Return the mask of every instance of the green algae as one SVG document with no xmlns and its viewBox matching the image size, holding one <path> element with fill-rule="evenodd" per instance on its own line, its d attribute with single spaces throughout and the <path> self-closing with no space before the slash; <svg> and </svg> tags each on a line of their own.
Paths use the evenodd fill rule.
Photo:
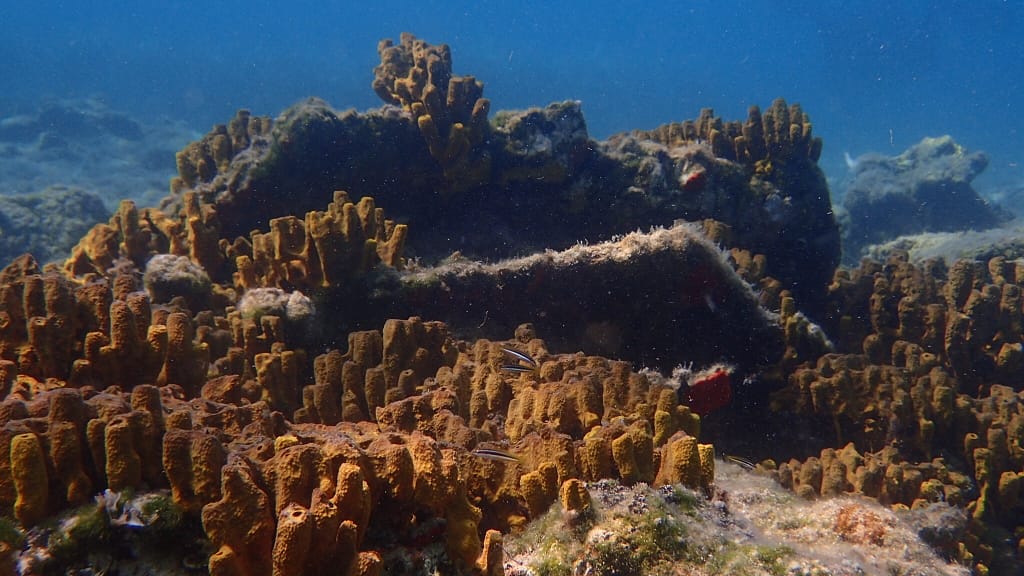
<svg viewBox="0 0 1024 576">
<path fill-rule="evenodd" d="M 109 546 L 113 540 L 110 520 L 103 507 L 92 502 L 76 508 L 57 519 L 44 523 L 44 528 L 50 532 L 47 541 L 49 560 L 42 567 L 45 574 L 64 574 L 69 566 L 75 565 L 95 551 Z"/>
<path fill-rule="evenodd" d="M 551 557 L 545 557 L 537 564 L 533 566 L 533 570 L 536 576 L 570 576 L 572 573 L 570 566 L 562 560 Z"/>
<path fill-rule="evenodd" d="M 683 490 L 670 498 L 683 504 L 666 503 L 657 497 L 644 502 L 643 511 L 637 514 L 625 512 L 611 511 L 599 514 L 591 510 L 587 515 L 571 517 L 557 506 L 533 523 L 517 542 L 520 551 L 532 549 L 530 569 L 540 576 L 563 576 L 572 573 L 573 566 L 582 563 L 589 574 L 596 576 L 629 576 L 669 574 L 675 562 L 686 559 L 691 552 L 687 538 L 686 520 L 698 504 L 697 497 Z"/>
<path fill-rule="evenodd" d="M 135 495 L 129 489 L 111 498 L 97 500 L 67 511 L 42 523 L 33 530 L 44 536 L 41 546 L 32 546 L 27 552 L 30 572 L 44 575 L 74 573 L 85 570 L 97 570 L 130 573 L 138 569 L 148 573 L 176 573 L 190 570 L 189 565 L 204 566 L 212 550 L 202 530 L 201 522 L 197 515 L 186 513 L 165 490 Z"/>
<path fill-rule="evenodd" d="M 7 516 L 0 516 L 0 542 L 6 543 L 13 549 L 19 549 L 23 547 L 25 543 L 25 534 L 20 528 L 16 520 Z"/>
<path fill-rule="evenodd" d="M 787 570 L 787 566 L 785 560 L 793 555 L 793 549 L 787 546 L 758 546 L 755 550 L 755 557 L 759 565 L 773 576 L 782 576 L 786 574 Z"/>
<path fill-rule="evenodd" d="M 700 498 L 697 494 L 690 490 L 685 489 L 682 485 L 673 485 L 670 492 L 665 499 L 667 503 L 673 504 L 679 507 L 681 511 L 689 516 L 696 516 L 701 502 Z"/>
</svg>

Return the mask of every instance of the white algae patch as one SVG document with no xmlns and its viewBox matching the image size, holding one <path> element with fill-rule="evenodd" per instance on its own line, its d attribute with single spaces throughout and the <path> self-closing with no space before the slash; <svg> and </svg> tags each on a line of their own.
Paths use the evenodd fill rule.
<svg viewBox="0 0 1024 576">
<path fill-rule="evenodd" d="M 587 520 L 580 522 L 578 515 L 565 514 L 557 502 L 545 516 L 534 521 L 524 533 L 506 537 L 506 573 L 521 576 L 630 575 L 702 575 L 706 574 L 851 576 L 856 575 L 969 575 L 968 568 L 946 562 L 917 535 L 924 528 L 914 523 L 922 515 L 899 515 L 869 499 L 846 496 L 809 501 L 799 498 L 770 479 L 730 463 L 716 462 L 715 488 L 711 497 L 672 485 L 655 489 L 642 484 L 627 488 L 611 480 L 587 484 L 594 507 Z"/>
</svg>

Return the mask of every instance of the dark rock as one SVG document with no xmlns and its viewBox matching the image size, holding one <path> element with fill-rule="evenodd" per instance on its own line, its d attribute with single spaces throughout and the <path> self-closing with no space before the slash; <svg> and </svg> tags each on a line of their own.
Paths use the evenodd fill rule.
<svg viewBox="0 0 1024 576">
<path fill-rule="evenodd" d="M 938 502 L 906 513 L 906 521 L 916 528 L 918 534 L 924 542 L 931 546 L 946 559 L 950 560 L 956 557 L 958 544 L 962 542 L 966 534 L 968 519 L 966 512 L 961 508 L 952 506 L 943 502 Z"/>
<path fill-rule="evenodd" d="M 575 176 L 588 158 L 591 150 L 587 127 L 578 100 L 550 104 L 544 108 L 533 108 L 523 111 L 501 111 L 494 118 L 495 131 L 504 136 L 504 152 L 501 156 L 501 164 L 496 168 L 506 184 L 516 180 L 545 179 L 552 183 L 563 182 Z"/>
<path fill-rule="evenodd" d="M 752 289 L 736 274 L 721 251 L 694 225 L 682 224 L 665 229 L 630 234 L 617 241 L 573 247 L 559 252 L 548 251 L 491 265 L 455 258 L 437 266 L 398 274 L 398 285 L 380 285 L 370 304 L 351 309 L 330 311 L 361 327 L 379 324 L 384 319 L 416 314 L 445 321 L 454 332 L 466 338 L 495 337 L 513 332 L 527 318 L 554 349 L 577 350 L 619 358 L 667 372 L 685 360 L 700 365 L 729 361 L 742 373 L 778 360 L 784 348 L 778 317 L 762 309 Z"/>
</svg>

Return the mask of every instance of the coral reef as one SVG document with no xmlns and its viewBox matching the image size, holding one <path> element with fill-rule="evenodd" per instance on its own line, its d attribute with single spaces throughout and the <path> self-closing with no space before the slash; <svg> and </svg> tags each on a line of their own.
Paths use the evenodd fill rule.
<svg viewBox="0 0 1024 576">
<path fill-rule="evenodd" d="M 164 199 L 160 207 L 169 214 L 180 213 L 185 207 L 184 199 L 189 192 L 196 192 L 202 204 L 216 208 L 224 236 L 231 238 L 246 235 L 255 228 L 268 228 L 270 219 L 324 209 L 334 190 L 347 190 L 356 197 L 371 196 L 386 204 L 393 198 L 423 189 L 424 181 L 441 181 L 443 177 L 414 125 L 394 108 L 385 108 L 360 114 L 352 110 L 338 112 L 321 100 L 311 99 L 286 110 L 276 120 L 253 116 L 243 109 L 226 125 L 215 126 L 208 134 L 179 153 L 179 176 L 172 180 L 170 196 Z M 216 142 L 236 142 L 229 147 Z M 395 171 L 394 166 L 407 166 L 403 170 Z"/>
<path fill-rule="evenodd" d="M 376 207 L 373 198 L 365 197 L 354 204 L 345 192 L 337 191 L 325 212 L 313 211 L 307 213 L 304 221 L 292 216 L 271 219 L 268 233 L 252 232 L 249 241 L 238 239 L 227 250 L 228 257 L 233 256 L 237 270 L 235 281 L 242 290 L 258 287 L 295 288 L 308 289 L 342 284 L 382 263 L 393 268 L 402 268 L 402 252 L 407 234 L 407 226 L 384 218 L 382 209 Z"/>
<path fill-rule="evenodd" d="M 669 226 L 677 219 L 696 221 L 712 218 L 731 226 L 736 246 L 766 255 L 767 272 L 787 285 L 809 307 L 820 297 L 839 259 L 839 230 L 832 215 L 827 184 L 816 164 L 820 144 L 801 108 L 776 101 L 763 116 L 753 110 L 747 124 L 723 123 L 705 111 L 698 131 L 681 140 L 669 126 L 649 133 L 616 136 L 603 143 L 590 140 L 578 102 L 559 102 L 540 109 L 497 113 L 492 123 L 486 122 L 487 105 L 477 80 L 453 75 L 450 51 L 404 34 L 399 44 L 382 41 L 374 88 L 388 105 L 369 112 L 337 111 L 318 99 L 297 104 L 272 121 L 241 112 L 226 126 L 219 126 L 179 155 L 179 175 L 162 207 L 171 216 L 184 210 L 189 192 L 216 211 L 224 237 L 233 238 L 267 226 L 272 219 L 322 209 L 332 190 L 346 190 L 353 198 L 370 196 L 394 218 L 416 230 L 410 250 L 427 262 L 437 262 L 457 250 L 469 258 L 497 259 L 551 248 L 564 249 L 580 241 L 597 242 L 653 225 Z M 727 134 L 734 146 L 718 145 Z"/>
<path fill-rule="evenodd" d="M 652 462 L 666 441 L 694 443 L 700 421 L 678 402 L 676 391 L 630 371 L 628 364 L 595 357 L 549 355 L 528 326 L 517 329 L 519 343 L 543 362 L 533 379 L 502 371 L 500 343 L 457 344 L 442 323 L 390 320 L 381 332 L 352 332 L 349 352 L 324 354 L 313 362 L 314 384 L 299 393 L 306 369 L 303 350 L 291 350 L 281 320 L 307 318 L 312 306 L 298 294 L 261 286 L 276 277 L 309 287 L 318 252 L 278 248 L 266 252 L 271 271 L 246 276 L 244 267 L 233 273 L 229 261 L 246 262 L 246 242 L 216 242 L 219 252 L 200 257 L 196 247 L 211 244 L 160 211 L 124 204 L 109 224 L 96 226 L 61 270 L 51 266 L 42 274 L 30 259 L 21 259 L 4 270 L 4 427 L 13 446 L 0 475 L 0 499 L 26 527 L 87 499 L 91 491 L 169 487 L 175 505 L 200 518 L 213 550 L 208 563 L 212 573 L 303 573 L 340 565 L 371 570 L 413 560 L 394 556 L 395 550 L 414 549 L 420 527 L 438 523 L 445 530 L 441 554 L 454 566 L 495 566 L 494 539 L 480 540 L 485 528 L 507 530 L 546 510 L 564 480 L 620 477 L 627 483 L 655 480 Z M 692 229 L 679 228 L 647 246 L 644 236 L 629 238 L 637 254 L 663 244 L 722 280 L 722 305 L 737 305 L 773 326 L 746 286 L 726 266 L 721 253 Z M 366 255 L 397 252 L 365 231 L 385 222 L 370 201 L 354 205 L 340 192 L 328 213 L 348 217 L 307 216 L 307 221 L 348 222 L 348 227 L 327 226 L 327 233 L 358 247 L 329 271 L 345 283 L 367 264 Z M 674 450 L 670 468 L 701 471 L 685 477 L 668 471 L 662 481 L 709 488 L 709 450 Z M 515 442 L 520 465 L 483 467 L 469 451 L 482 441 Z M 189 195 L 192 229 L 207 235 L 217 231 L 216 212 Z M 252 246 L 317 246 L 300 230 L 254 241 Z M 629 261 L 635 254 L 600 245 L 588 258 Z M 278 307 L 241 300 L 219 313 L 216 301 L 237 291 Z M 580 254 L 569 253 L 552 261 L 560 267 L 581 260 Z M 389 524 L 404 511 L 416 518 L 411 526 Z M 323 522 L 336 537 L 319 542 L 314 536 Z M 53 470 L 59 482 L 36 482 Z M 172 302 L 170 308 L 156 306 L 151 297 Z M 383 507 L 371 522 L 371 501 Z M 217 265 L 220 276 L 204 272 Z M 294 425 L 281 414 L 294 414 Z"/>
<path fill-rule="evenodd" d="M 311 211 L 303 221 L 291 216 L 273 220 L 269 233 L 253 232 L 248 239 L 212 241 L 219 214 L 189 194 L 190 212 L 212 224 L 192 227 L 196 234 L 183 233 L 177 221 L 156 209 L 138 210 L 126 203 L 108 224 L 96 226 L 74 251 L 64 268 L 85 278 L 121 263 L 147 263 L 143 281 L 156 303 L 176 301 L 190 310 L 223 310 L 222 330 L 233 324 L 253 323 L 252 331 L 233 334 L 236 348 L 252 348 L 241 340 L 259 337 L 295 343 L 296 331 L 312 335 L 307 321 L 313 309 L 330 310 L 338 322 L 320 327 L 324 339 L 345 338 L 348 331 L 375 326 L 390 318 L 420 315 L 443 319 L 465 337 L 500 337 L 529 319 L 559 347 L 625 358 L 667 370 L 684 360 L 704 365 L 726 359 L 747 370 L 774 361 L 782 351 L 782 336 L 774 316 L 761 308 L 753 291 L 731 268 L 727 255 L 707 240 L 699 227 L 678 225 L 665 229 L 627 235 L 609 242 L 487 265 L 454 258 L 443 264 L 404 271 L 403 249 L 408 228 L 386 219 L 369 197 L 353 205 L 345 192 L 338 192 L 326 212 Z M 207 290 L 198 271 L 218 270 L 210 279 L 218 284 Z M 645 327 L 623 319 L 639 315 L 652 319 Z M 122 290 L 132 291 L 137 282 L 121 274 Z M 230 346 L 220 345 L 211 361 L 216 364 Z M 185 256 L 150 255 L 162 247 Z M 232 320 L 225 307 L 233 303 L 239 318 Z M 384 267 L 398 274 L 367 274 Z M 635 292 L 665 297 L 632 298 Z M 579 306 L 581 294 L 589 304 Z"/>
<path fill-rule="evenodd" d="M 734 239 L 730 245 L 767 255 L 767 272 L 791 288 L 804 306 L 813 307 L 822 295 L 818 287 L 827 282 L 840 259 L 840 234 L 832 212 L 827 183 L 816 163 L 821 151 L 822 139 L 812 136 L 811 122 L 798 104 L 789 105 L 779 98 L 762 114 L 757 106 L 751 108 L 746 122 L 724 122 L 709 109 L 703 109 L 696 120 L 665 125 L 650 131 L 637 131 L 612 137 L 604 146 L 610 156 L 624 164 L 633 173 L 635 196 L 647 198 L 662 210 L 673 205 L 683 209 L 680 216 L 689 220 L 712 218 L 731 226 Z"/>
<path fill-rule="evenodd" d="M 73 276 L 93 275 L 103 278 L 116 264 L 124 268 L 134 267 L 142 270 L 150 258 L 157 255 L 188 256 L 208 276 L 218 280 L 224 258 L 219 247 L 220 229 L 215 210 L 199 202 L 195 193 L 185 195 L 182 214 L 170 216 L 155 208 L 138 209 L 134 202 L 124 199 L 107 224 L 94 225 L 71 251 L 71 256 L 64 263 L 64 269 Z M 191 275 L 196 277 L 200 273 L 194 270 Z"/>
<path fill-rule="evenodd" d="M 557 497 L 560 481 L 617 477 L 630 482 L 654 480 L 648 464 L 662 445 L 655 440 L 669 437 L 664 425 L 677 429 L 692 425 L 687 409 L 676 404 L 674 390 L 651 384 L 620 362 L 579 355 L 551 356 L 536 338 L 517 342 L 543 363 L 532 379 L 501 371 L 502 342 L 456 343 L 441 323 L 390 321 L 381 333 L 353 335 L 348 353 L 331 352 L 315 362 L 324 375 L 302 395 L 309 404 L 297 412 L 294 425 L 269 406 L 287 406 L 269 383 L 270 397 L 236 405 L 199 400 L 173 377 L 162 387 L 140 384 L 125 392 L 113 386 L 101 392 L 91 387 L 44 389 L 22 377 L 3 403 L 3 427 L 12 448 L 0 465 L 0 504 L 11 507 L 20 523 L 29 527 L 64 507 L 86 501 L 92 489 L 113 491 L 168 486 L 175 506 L 193 514 L 201 510 L 203 529 L 213 549 L 209 562 L 210 573 L 322 573 L 334 567 L 372 565 L 377 552 L 415 546 L 419 528 L 438 521 L 444 529 L 444 554 L 456 566 L 493 565 L 493 537 L 486 547 L 479 534 L 487 526 L 505 530 L 524 521 L 523 514 L 540 515 Z M 711 450 L 676 451 L 671 466 L 699 473 L 665 480 L 708 489 L 713 476 L 705 471 Z M 518 462 L 499 467 L 478 459 L 469 452 L 482 441 L 513 441 Z M 544 409 L 530 391 L 577 390 L 578 399 L 544 400 L 552 420 L 537 417 Z M 671 440 L 696 447 L 695 438 L 680 430 Z M 368 400 L 381 395 L 384 401 L 367 417 Z M 379 342 L 375 356 L 364 343 Z M 59 482 L 46 482 L 49 469 Z"/>
<path fill-rule="evenodd" d="M 925 232 L 941 232 L 985 229 L 994 227 L 1011 217 L 987 203 L 971 186 L 972 180 L 988 166 L 988 158 L 981 152 L 970 153 L 948 136 L 926 138 L 895 157 L 866 155 L 857 159 L 844 194 L 843 236 L 844 258 L 847 263 L 855 263 L 866 246 L 885 242 L 897 237 Z"/>
<path fill-rule="evenodd" d="M 217 125 L 201 140 L 191 143 L 175 155 L 179 175 L 173 179 L 171 184 L 172 188 L 193 187 L 202 182 L 209 182 L 227 171 L 229 164 L 235 157 L 250 154 L 264 144 L 271 124 L 267 117 L 253 117 L 247 110 L 238 112 L 227 125 Z"/>
<path fill-rule="evenodd" d="M 449 574 L 548 573 L 655 573 L 700 562 L 725 572 L 961 572 L 1006 572 L 1021 555 L 1023 381 L 1021 270 L 1014 260 L 911 264 L 905 253 L 837 272 L 838 232 L 817 160 L 821 145 L 801 108 L 779 101 L 742 123 L 724 123 L 707 111 L 696 121 L 592 142 L 577 102 L 497 115 L 492 126 L 477 81 L 452 76 L 449 50 L 405 36 L 398 46 L 382 43 L 376 88 L 390 104 L 368 113 L 336 112 L 321 101 L 307 100 L 272 120 L 243 113 L 178 154 L 179 173 L 162 208 L 139 208 L 130 200 L 83 236 L 60 267 L 20 256 L 0 272 L 0 432 L 10 449 L 0 453 L 0 557 L 26 571 L 100 570 L 89 550 L 116 571 L 149 570 L 135 543 L 109 547 L 131 529 L 188 544 L 165 571 L 223 574 Z M 527 544 L 534 530 L 549 531 L 543 547 Z M 745 471 L 713 457 L 725 448 Z"/>
<path fill-rule="evenodd" d="M 822 147 L 822 139 L 812 136 L 812 127 L 809 118 L 799 105 L 788 106 L 784 100 L 777 98 L 763 115 L 757 106 L 750 108 L 746 122 L 724 122 L 710 109 L 703 109 L 696 120 L 664 125 L 649 131 L 634 131 L 634 135 L 641 139 L 655 141 L 670 147 L 677 147 L 687 143 L 706 142 L 717 157 L 738 162 L 758 172 L 770 174 L 790 162 L 800 163 L 805 160 L 817 163 Z"/>
<path fill-rule="evenodd" d="M 852 493 L 864 494 L 897 507 L 919 509 L 940 501 L 966 509 L 971 518 L 963 538 L 947 554 L 975 564 L 976 570 L 1003 570 L 1015 564 L 1020 530 L 1020 508 L 1017 479 L 1024 470 L 1024 455 L 1017 441 L 1022 420 L 1020 309 L 1022 301 L 1016 264 L 997 256 L 986 263 L 959 261 L 949 267 L 931 260 L 920 266 L 909 263 L 906 253 L 896 252 L 884 263 L 866 261 L 855 271 L 838 271 L 830 289 L 831 311 L 825 329 L 838 336 L 835 353 L 827 353 L 795 367 L 788 377 L 789 385 L 774 395 L 773 406 L 794 425 L 824 428 L 832 438 L 820 454 L 801 461 L 765 464 L 780 482 L 807 496 Z"/>
</svg>

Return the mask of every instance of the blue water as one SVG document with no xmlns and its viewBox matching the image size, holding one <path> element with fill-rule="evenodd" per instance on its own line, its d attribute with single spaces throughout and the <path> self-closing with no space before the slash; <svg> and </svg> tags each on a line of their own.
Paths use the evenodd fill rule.
<svg viewBox="0 0 1024 576">
<path fill-rule="evenodd" d="M 673 2 L 366 2 L 216 2 L 27 2 L 3 0 L 0 16 L 0 116 L 43 98 L 101 97 L 112 109 L 178 118 L 203 131 L 243 107 L 270 116 L 309 94 L 323 97 L 338 108 L 369 108 L 380 104 L 370 87 L 378 40 L 407 30 L 430 42 L 451 44 L 456 74 L 473 74 L 483 81 L 493 110 L 538 105 L 561 99 L 581 99 L 593 137 L 694 117 L 702 107 L 711 107 L 727 119 L 745 117 L 749 104 L 768 105 L 775 96 L 802 103 L 826 144 L 821 163 L 832 178 L 845 171 L 844 153 L 897 153 L 925 136 L 950 134 L 968 148 L 988 151 L 993 161 L 984 180 L 991 185 L 1024 182 L 1024 97 L 1024 3 L 1018 1 L 900 2 L 898 8 L 883 9 L 880 2 L 849 1 Z"/>
</svg>

